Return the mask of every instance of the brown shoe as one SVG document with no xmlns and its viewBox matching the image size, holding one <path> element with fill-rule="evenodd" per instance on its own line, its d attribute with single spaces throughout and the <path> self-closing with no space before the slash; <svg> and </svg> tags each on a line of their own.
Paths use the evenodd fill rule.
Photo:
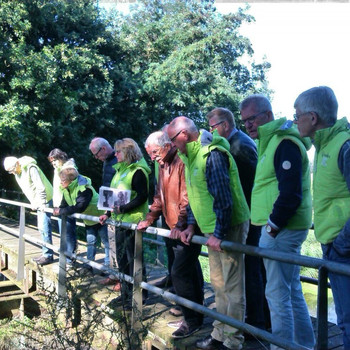
<svg viewBox="0 0 350 350">
<path fill-rule="evenodd" d="M 112 278 L 108 277 L 107 278 L 102 280 L 100 283 L 102 285 L 113 285 L 119 282 L 119 280 L 115 279 L 110 279 Z"/>
</svg>

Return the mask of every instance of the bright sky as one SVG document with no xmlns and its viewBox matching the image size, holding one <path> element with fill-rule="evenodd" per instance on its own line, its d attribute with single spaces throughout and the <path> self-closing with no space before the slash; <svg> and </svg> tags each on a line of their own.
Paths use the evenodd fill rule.
<svg viewBox="0 0 350 350">
<path fill-rule="evenodd" d="M 268 74 L 269 87 L 274 91 L 272 103 L 275 116 L 285 116 L 290 120 L 295 112 L 293 106 L 296 97 L 302 92 L 314 86 L 327 85 L 333 89 L 337 97 L 339 105 L 338 117 L 347 116 L 350 122 L 350 51 L 349 47 L 350 29 L 350 3 L 344 3 L 330 2 L 326 3 L 308 2 L 272 3 L 257 3 L 253 2 L 248 13 L 255 17 L 256 22 L 241 27 L 240 33 L 249 38 L 255 51 L 254 60 L 259 63 L 264 55 L 272 66 Z M 245 7 L 245 2 L 235 3 L 229 0 L 221 0 L 215 5 L 220 12 L 236 12 L 239 7 Z M 116 0 L 100 0 L 101 6 L 115 6 L 120 10 L 127 12 L 128 4 L 123 3 Z"/>
<path fill-rule="evenodd" d="M 296 98 L 300 93 L 314 86 L 327 85 L 333 89 L 337 97 L 339 106 L 338 117 L 348 116 L 349 121 L 350 107 L 350 52 L 349 48 L 350 28 L 350 3 L 307 3 L 251 3 L 251 8 L 248 13 L 255 17 L 256 22 L 241 27 L 241 33 L 249 38 L 255 51 L 254 58 L 257 62 L 265 55 L 272 66 L 268 75 L 269 87 L 275 92 L 272 103 L 275 116 L 285 116 L 291 120 L 294 113 L 293 105 Z M 225 2 L 216 5 L 221 12 L 235 11 L 240 7 L 244 7 L 244 3 L 239 4 Z"/>
</svg>

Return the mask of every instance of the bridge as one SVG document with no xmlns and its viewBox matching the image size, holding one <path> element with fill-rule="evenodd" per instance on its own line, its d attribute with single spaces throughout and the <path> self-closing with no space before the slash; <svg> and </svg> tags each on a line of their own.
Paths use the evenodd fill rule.
<svg viewBox="0 0 350 350">
<path fill-rule="evenodd" d="M 142 233 L 138 232 L 135 224 L 119 222 L 109 222 L 117 226 L 136 230 L 134 276 L 127 276 L 104 266 L 102 250 L 97 254 L 95 263 L 86 259 L 86 242 L 79 242 L 78 252 L 73 257 L 79 263 L 89 264 L 95 270 L 93 275 L 81 275 L 78 269 L 71 271 L 66 270 L 65 233 L 65 219 L 63 218 L 61 236 L 54 232 L 52 246 L 41 241 L 41 237 L 36 227 L 26 224 L 26 213 L 30 212 L 29 204 L 1 199 L 0 204 L 19 208 L 19 220 L 15 221 L 0 216 L 0 252 L 1 260 L 0 273 L 7 279 L 0 282 L 0 306 L 13 300 L 19 300 L 20 315 L 25 315 L 25 301 L 30 298 L 39 301 L 42 305 L 46 305 L 47 297 L 51 292 L 57 295 L 59 310 L 64 310 L 64 318 L 70 320 L 70 327 L 78 326 L 86 315 L 86 309 L 81 306 L 88 301 L 89 310 L 96 310 L 91 305 L 97 305 L 103 314 L 103 323 L 114 326 L 101 332 L 102 339 L 101 348 L 105 349 L 107 338 L 111 349 L 115 349 L 121 340 L 114 336 L 127 330 L 127 334 L 140 339 L 140 349 L 195 349 L 195 341 L 210 334 L 212 319 L 218 319 L 239 329 L 253 336 L 244 344 L 244 349 L 267 349 L 271 343 L 287 349 L 307 349 L 301 344 L 289 343 L 266 332 L 218 313 L 215 310 L 215 299 L 210 284 L 205 284 L 205 304 L 199 305 L 154 286 L 152 283 L 164 275 L 164 268 L 151 264 L 147 265 L 147 283 L 142 281 L 142 248 L 143 240 L 151 244 L 163 244 L 155 239 L 143 238 Z M 342 264 L 330 263 L 319 259 L 291 254 L 283 254 L 265 249 L 236 244 L 231 242 L 223 242 L 222 248 L 241 251 L 246 254 L 256 255 L 319 269 L 319 280 L 304 279 L 306 282 L 318 284 L 317 318 L 312 319 L 317 340 L 317 349 L 343 349 L 341 333 L 337 326 L 327 321 L 327 295 L 328 291 L 327 270 L 350 275 L 348 268 Z M 167 323 L 175 320 L 168 312 L 174 303 L 187 306 L 206 315 L 202 330 L 187 338 L 178 340 L 171 339 L 172 328 L 167 327 Z M 107 273 L 113 275 L 121 280 L 125 280 L 134 284 L 133 297 L 133 308 L 129 311 L 113 303 L 120 292 L 113 292 L 110 288 L 101 285 L 102 275 Z M 40 254 L 42 245 L 46 245 L 55 251 L 55 259 L 53 264 L 39 267 L 31 259 Z M 169 234 L 168 230 L 151 227 L 146 231 L 152 235 L 165 236 Z M 142 304 L 142 289 L 149 290 L 149 297 L 146 304 Z M 72 308 L 66 307 L 67 298 L 74 293 L 75 300 Z M 207 239 L 194 235 L 193 242 L 199 244 L 205 244 Z M 99 218 L 75 214 L 78 219 L 86 218 L 97 222 Z M 140 338 L 141 332 L 147 332 L 147 336 Z M 120 316 L 124 316 L 120 325 Z"/>
</svg>

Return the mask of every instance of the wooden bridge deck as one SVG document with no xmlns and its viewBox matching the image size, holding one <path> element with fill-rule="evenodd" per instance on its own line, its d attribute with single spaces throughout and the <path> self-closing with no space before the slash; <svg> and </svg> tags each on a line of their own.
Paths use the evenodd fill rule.
<svg viewBox="0 0 350 350">
<path fill-rule="evenodd" d="M 189 350 L 196 349 L 195 344 L 197 340 L 210 334 L 212 319 L 205 317 L 202 329 L 190 337 L 179 340 L 175 340 L 171 338 L 171 333 L 175 330 L 168 327 L 167 323 L 178 319 L 168 313 L 169 309 L 174 305 L 161 297 L 149 292 L 149 297 L 146 304 L 143 308 L 143 319 L 153 320 L 149 330 L 149 335 L 144 345 L 144 349 L 150 350 L 155 349 L 166 350 L 166 349 Z M 8 270 L 2 270 L 2 273 L 13 281 L 15 278 L 15 268 L 17 260 L 18 248 L 18 237 L 0 229 L 0 251 L 2 251 L 2 267 L 5 263 L 3 257 L 5 252 L 9 257 L 8 266 Z M 31 243 L 26 242 L 25 252 L 25 260 L 26 268 L 42 275 L 44 279 L 57 280 L 58 268 L 58 255 L 55 256 L 54 263 L 43 267 L 38 272 L 38 267 L 32 260 L 32 258 L 41 254 L 41 248 Z M 114 292 L 108 287 L 99 284 L 104 277 L 97 274 L 87 276 L 86 282 L 81 285 L 82 288 L 89 288 L 90 295 L 92 295 L 96 302 L 111 306 L 110 302 L 120 294 L 118 292 Z M 332 349 L 339 350 L 343 349 L 341 333 L 339 329 L 336 325 L 329 323 L 328 333 L 329 337 L 328 345 L 328 349 Z M 151 265 L 147 265 L 147 269 L 148 281 L 151 283 L 158 280 L 164 276 L 165 271 L 162 267 Z M 244 345 L 244 349 L 268 349 L 269 345 L 265 342 L 256 339 L 254 340 L 247 340 Z M 212 289 L 210 284 L 205 284 L 205 305 L 211 308 L 215 308 L 215 301 Z M 18 224 L 5 218 L 0 217 L 0 223 L 14 229 L 18 229 Z M 35 228 L 27 227 L 25 232 L 36 238 L 41 238 L 39 233 Z M 79 242 L 78 255 L 86 256 L 86 244 L 83 242 Z M 103 255 L 101 249 L 96 256 L 96 262 L 103 263 Z M 53 234 L 53 244 L 59 247 L 59 234 Z M 0 303 L 5 301 L 1 301 L 1 288 L 6 285 L 0 282 Z M 315 319 L 312 320 L 315 326 Z"/>
</svg>

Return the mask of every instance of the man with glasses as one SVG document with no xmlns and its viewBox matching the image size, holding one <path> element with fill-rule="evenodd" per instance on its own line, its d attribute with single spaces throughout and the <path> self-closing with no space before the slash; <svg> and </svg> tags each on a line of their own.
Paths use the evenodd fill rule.
<svg viewBox="0 0 350 350">
<path fill-rule="evenodd" d="M 174 119 L 169 125 L 168 130 L 169 137 L 178 149 L 179 155 L 186 167 L 185 173 L 189 204 L 187 208 L 187 227 L 180 235 L 181 241 L 185 244 L 189 245 L 195 232 L 195 227 L 198 226 L 200 230 L 208 239 L 207 243 L 209 256 L 210 276 L 211 283 L 215 291 L 216 310 L 220 313 L 243 322 L 245 311 L 244 276 L 244 258 L 242 253 L 222 250 L 220 245 L 223 240 L 245 244 L 249 225 L 249 211 L 240 182 L 237 167 L 229 151 L 229 144 L 225 139 L 215 133 L 211 134 L 203 129 L 200 133 L 191 119 L 182 116 Z M 242 349 L 244 338 L 241 331 L 220 321 L 216 320 L 213 324 L 214 329 L 210 335 L 203 339 L 196 342 L 196 347 L 200 349 Z"/>
<path fill-rule="evenodd" d="M 116 158 L 114 149 L 106 139 L 100 137 L 96 137 L 90 141 L 89 148 L 93 156 L 100 161 L 103 162 L 102 179 L 102 186 L 110 187 L 111 180 L 115 174 L 116 170 L 113 166 L 117 163 L 117 158 Z M 113 268 L 113 264 L 117 264 L 116 256 L 115 237 L 115 226 L 108 225 L 108 230 L 109 250 L 111 267 Z M 109 277 L 100 282 L 104 285 L 114 285 L 113 290 L 115 291 L 119 291 L 121 286 L 120 285 L 119 280 L 115 279 L 111 274 Z"/>
<path fill-rule="evenodd" d="M 257 148 L 255 142 L 246 134 L 236 128 L 236 124 L 232 113 L 229 109 L 219 107 L 214 109 L 208 113 L 206 117 L 209 124 L 210 131 L 217 130 L 218 134 L 227 139 L 230 144 L 230 152 L 236 162 L 243 191 L 249 207 L 251 203 L 251 194 L 254 182 L 257 160 Z M 264 291 L 262 271 L 262 258 L 250 255 L 245 255 L 245 276 L 246 298 L 246 322 L 258 328 L 265 329 L 264 304 Z M 246 244 L 258 247 L 261 228 L 250 224 Z"/>
<path fill-rule="evenodd" d="M 306 150 L 311 146 L 309 141 L 301 138 L 292 122 L 283 118 L 275 120 L 269 100 L 264 95 L 256 94 L 248 97 L 240 103 L 241 119 L 250 135 L 254 139 L 258 139 L 258 161 L 254 185 L 252 193 L 251 212 L 251 223 L 262 227 L 259 246 L 276 251 L 300 254 L 301 245 L 305 240 L 311 225 L 311 200 L 309 163 Z M 267 280 L 265 293 L 269 305 L 272 329 L 273 334 L 287 341 L 298 343 L 311 349 L 315 343 L 312 325 L 301 287 L 299 266 L 264 258 Z M 271 349 L 281 349 L 275 345 L 271 345 Z"/>
<path fill-rule="evenodd" d="M 337 121 L 338 103 L 333 90 L 325 86 L 320 86 L 309 89 L 300 94 L 296 100 L 294 105 L 296 112 L 294 118 L 301 136 L 311 138 L 316 149 L 314 164 L 313 192 L 314 198 L 314 230 L 316 238 L 321 244 L 324 259 L 349 265 L 350 261 L 350 130 L 348 121 L 345 117 Z M 350 277 L 329 272 L 329 277 L 333 294 L 338 324 L 343 333 L 344 349 L 350 349 L 350 299 L 349 295 L 350 285 Z"/>
<path fill-rule="evenodd" d="M 24 156 L 20 158 L 12 157 L 6 157 L 4 160 L 4 167 L 7 172 L 14 175 L 18 184 L 28 199 L 33 209 L 37 211 L 37 223 L 38 229 L 41 234 L 42 240 L 46 243 L 52 244 L 51 214 L 45 211 L 45 209 L 52 205 L 53 188 L 51 184 L 45 175 L 37 165 L 36 160 L 28 156 Z M 42 256 L 33 259 L 37 264 L 43 266 L 53 262 L 53 250 L 42 245 Z"/>
<path fill-rule="evenodd" d="M 170 273 L 171 279 L 177 295 L 199 304 L 203 304 L 203 278 L 201 269 L 198 258 L 201 250 L 201 246 L 197 244 L 186 245 L 177 240 L 181 231 L 187 227 L 187 217 L 186 208 L 188 204 L 188 200 L 185 181 L 185 168 L 184 164 L 178 156 L 176 147 L 173 146 L 166 132 L 162 131 L 158 131 L 150 134 L 145 143 L 145 147 L 151 159 L 159 164 L 159 172 L 156 192 L 150 210 L 145 219 L 138 224 L 137 229 L 144 230 L 160 217 L 163 213 L 167 225 L 171 230 L 170 238 L 171 244 L 171 248 L 175 256 Z M 203 321 L 203 315 L 197 312 L 182 306 L 184 320 L 167 323 L 170 327 L 179 328 L 171 335 L 175 338 L 183 338 L 189 336 L 200 329 Z"/>
</svg>

